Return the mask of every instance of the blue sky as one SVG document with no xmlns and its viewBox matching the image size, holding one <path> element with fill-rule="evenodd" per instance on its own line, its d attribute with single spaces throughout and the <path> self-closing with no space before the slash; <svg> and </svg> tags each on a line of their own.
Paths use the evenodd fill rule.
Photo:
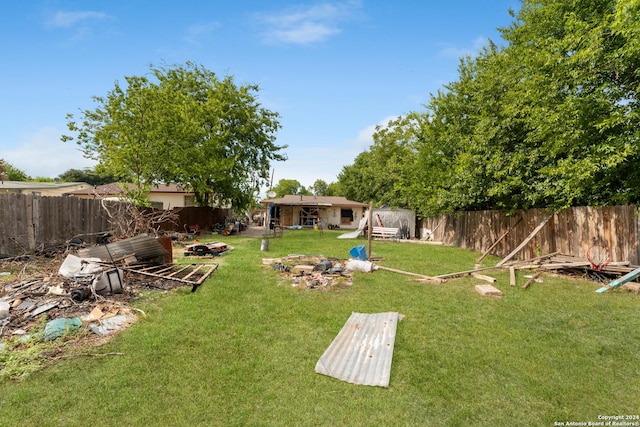
<svg viewBox="0 0 640 427">
<path fill-rule="evenodd" d="M 238 84 L 259 84 L 258 102 L 281 115 L 277 143 L 287 145 L 288 161 L 274 164 L 274 180 L 295 179 L 309 187 L 317 178 L 333 183 L 344 165 L 352 164 L 355 157 L 372 143 L 371 135 L 376 125 L 411 111 L 422 111 L 430 95 L 458 78 L 457 69 L 461 56 L 475 54 L 490 38 L 501 45 L 498 29 L 511 24 L 508 8 L 519 9 L 519 0 L 383 1 L 379 0 L 311 1 L 274 0 L 198 1 L 131 0 L 127 1 L 28 1 L 2 3 L 0 17 L 0 40 L 2 63 L 0 70 L 0 158 L 32 176 L 55 177 L 71 168 L 91 167 L 93 163 L 83 157 L 75 143 L 62 143 L 59 137 L 67 132 L 65 114 L 96 106 L 90 97 L 106 95 L 116 81 L 124 83 L 124 77 L 148 73 L 149 65 L 182 64 L 192 60 L 220 76 L 233 75 Z"/>
</svg>

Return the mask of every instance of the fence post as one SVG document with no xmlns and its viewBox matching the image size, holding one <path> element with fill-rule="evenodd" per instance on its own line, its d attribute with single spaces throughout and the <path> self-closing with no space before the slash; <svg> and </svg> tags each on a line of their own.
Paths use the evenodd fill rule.
<svg viewBox="0 0 640 427">
<path fill-rule="evenodd" d="M 25 211 L 27 238 L 27 250 L 32 252 L 36 248 L 39 226 L 39 197 L 32 194 L 30 195 L 26 195 Z"/>
</svg>

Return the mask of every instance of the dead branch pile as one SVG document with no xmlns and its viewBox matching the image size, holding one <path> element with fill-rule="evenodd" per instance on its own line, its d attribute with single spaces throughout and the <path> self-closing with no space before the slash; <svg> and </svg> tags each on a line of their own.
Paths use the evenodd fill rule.
<svg viewBox="0 0 640 427">
<path fill-rule="evenodd" d="M 147 209 L 142 209 L 131 203 L 115 203 L 102 199 L 102 206 L 104 211 L 108 217 L 114 238 L 125 238 L 143 234 L 148 234 L 156 236 L 161 234 L 161 225 L 168 223 L 178 225 L 179 221 L 179 216 L 175 211 Z"/>
</svg>

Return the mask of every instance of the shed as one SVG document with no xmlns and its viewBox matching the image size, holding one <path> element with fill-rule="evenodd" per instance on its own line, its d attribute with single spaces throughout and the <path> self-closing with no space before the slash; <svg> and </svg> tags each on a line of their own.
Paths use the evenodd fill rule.
<svg viewBox="0 0 640 427">
<path fill-rule="evenodd" d="M 372 213 L 373 217 L 372 221 L 374 226 L 380 225 L 377 222 L 378 220 L 382 227 L 391 227 L 401 229 L 408 226 L 410 239 L 416 237 L 415 231 L 416 229 L 416 217 L 414 211 L 407 209 L 382 207 L 380 208 L 374 208 Z"/>
</svg>

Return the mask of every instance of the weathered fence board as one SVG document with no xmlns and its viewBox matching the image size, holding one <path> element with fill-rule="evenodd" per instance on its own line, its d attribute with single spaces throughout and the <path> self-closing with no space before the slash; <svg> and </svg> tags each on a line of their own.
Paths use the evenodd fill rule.
<svg viewBox="0 0 640 427">
<path fill-rule="evenodd" d="M 61 244 L 75 237 L 82 237 L 87 241 L 93 242 L 103 233 L 111 231 L 111 227 L 100 200 L 65 197 L 46 197 L 18 194 L 0 194 L 0 254 L 17 255 L 34 250 L 43 246 Z M 609 249 L 612 261 L 629 261 L 634 265 L 640 265 L 638 250 L 638 240 L 640 236 L 640 221 L 637 207 L 633 205 L 605 207 L 576 207 L 554 213 L 553 217 L 514 258 L 526 259 L 554 252 L 583 257 L 589 246 L 595 242 L 603 244 Z M 491 254 L 503 257 L 513 251 L 550 212 L 543 209 L 524 210 L 509 215 L 501 211 L 480 211 L 451 214 L 421 220 L 420 228 L 434 230 L 432 239 L 482 253 L 522 217 L 522 221 L 501 241 L 492 249 Z M 179 220 L 178 231 L 186 225 L 198 224 L 205 229 L 218 222 L 223 222 L 226 211 L 207 208 L 183 208 L 178 210 Z"/>
<path fill-rule="evenodd" d="M 29 194 L 3 193 L 0 197 L 0 254 L 14 256 L 53 246 L 64 244 L 77 237 L 91 243 L 96 242 L 100 236 L 113 230 L 101 200 L 70 197 L 45 197 Z M 210 229 L 213 224 L 224 222 L 229 210 L 201 207 L 176 208 L 178 223 L 169 223 L 161 224 L 161 229 L 168 231 L 184 231 L 188 226 L 198 224 L 201 229 Z"/>
<path fill-rule="evenodd" d="M 604 207 L 575 207 L 554 213 L 551 219 L 514 258 L 519 259 L 530 259 L 542 254 L 557 252 L 582 258 L 590 246 L 595 243 L 602 244 L 608 248 L 612 261 L 629 261 L 634 265 L 640 265 L 640 259 L 637 248 L 640 235 L 640 224 L 637 207 L 633 205 Z M 500 242 L 492 249 L 491 253 L 502 258 L 514 250 L 549 213 L 543 209 L 532 209 L 525 211 L 518 211 L 510 215 L 501 211 L 479 211 L 450 214 L 421 220 L 420 228 L 434 230 L 433 239 L 441 241 L 445 244 L 458 246 L 483 253 L 522 216 L 522 221 Z M 435 228 L 441 221 L 445 221 L 439 228 Z"/>
<path fill-rule="evenodd" d="M 89 242 L 95 242 L 99 235 L 110 231 L 111 227 L 99 200 L 84 199 L 69 197 L 46 197 L 13 193 L 9 194 L 0 194 L 0 254 L 13 256 L 31 252 L 35 250 L 66 243 L 75 237 L 80 237 Z"/>
</svg>

